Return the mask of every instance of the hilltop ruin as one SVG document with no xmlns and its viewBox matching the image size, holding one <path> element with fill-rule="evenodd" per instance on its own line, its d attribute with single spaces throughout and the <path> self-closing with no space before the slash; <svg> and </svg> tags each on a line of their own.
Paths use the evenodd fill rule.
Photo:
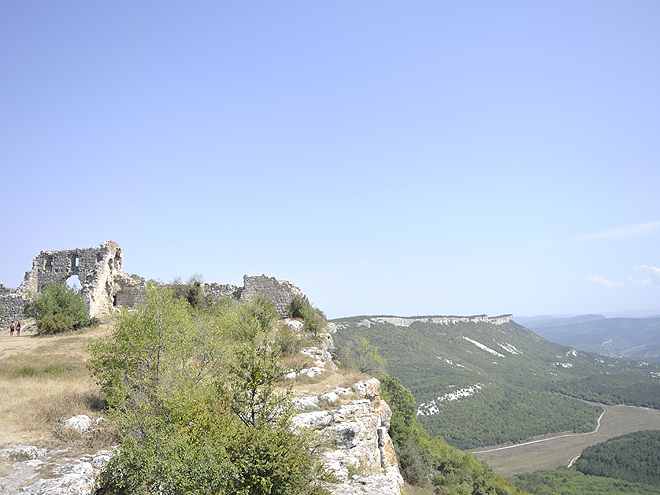
<svg viewBox="0 0 660 495">
<path fill-rule="evenodd" d="M 32 269 L 26 272 L 23 280 L 17 289 L 12 289 L 0 284 L 0 303 L 4 311 L 0 315 L 0 325 L 7 326 L 9 322 L 25 318 L 25 305 L 47 285 L 77 276 L 81 285 L 81 294 L 91 317 L 102 317 L 121 307 L 131 308 L 143 301 L 146 282 L 139 277 L 131 276 L 123 271 L 123 250 L 115 241 L 105 241 L 97 248 L 78 248 L 69 250 L 41 251 L 33 261 Z M 213 297 L 216 301 L 229 296 L 239 301 L 249 301 L 260 295 L 274 302 L 276 311 L 285 315 L 287 306 L 294 296 L 302 294 L 299 288 L 287 281 L 265 276 L 245 276 L 243 287 L 229 284 L 209 283 L 202 284 L 205 293 Z"/>
</svg>

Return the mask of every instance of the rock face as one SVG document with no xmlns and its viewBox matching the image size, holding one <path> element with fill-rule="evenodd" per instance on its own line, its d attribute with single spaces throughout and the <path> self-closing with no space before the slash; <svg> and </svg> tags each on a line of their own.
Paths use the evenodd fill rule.
<svg viewBox="0 0 660 495">
<path fill-rule="evenodd" d="M 513 321 L 513 315 L 508 314 L 492 317 L 486 315 L 466 316 L 434 316 L 411 318 L 392 316 L 382 316 L 372 317 L 361 321 L 356 325 L 369 328 L 373 323 L 388 323 L 395 326 L 404 327 L 408 327 L 416 322 L 429 323 L 448 325 L 459 323 L 476 322 L 481 322 L 500 325 Z M 335 334 L 338 329 L 345 328 L 345 324 L 340 323 L 328 322 L 328 331 Z"/>
<path fill-rule="evenodd" d="M 6 448 L 0 449 L 0 457 L 13 461 L 11 465 L 11 470 L 4 477 L 0 477 L 0 493 L 5 494 L 50 495 L 91 495 L 96 488 L 98 476 L 103 468 L 109 461 L 112 454 L 110 451 L 100 451 L 92 455 L 85 455 L 74 458 L 61 457 L 66 451 L 54 451 L 33 446 L 11 445 Z"/>
<path fill-rule="evenodd" d="M 403 481 L 398 469 L 394 447 L 387 431 L 392 413 L 388 405 L 380 397 L 380 382 L 374 378 L 369 380 L 357 382 L 350 389 L 338 388 L 319 396 L 298 398 L 298 405 L 303 411 L 293 418 L 294 425 L 300 428 L 307 427 L 313 428 L 326 449 L 322 455 L 326 465 L 341 482 L 331 489 L 336 495 L 400 495 L 400 487 Z M 319 404 L 326 408 L 322 410 Z"/>
</svg>

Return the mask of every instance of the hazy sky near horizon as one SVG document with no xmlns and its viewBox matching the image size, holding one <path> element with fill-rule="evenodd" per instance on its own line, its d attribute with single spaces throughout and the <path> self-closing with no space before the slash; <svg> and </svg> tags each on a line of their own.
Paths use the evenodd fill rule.
<svg viewBox="0 0 660 495">
<path fill-rule="evenodd" d="M 421 2 L 326 1 L 242 2 L 59 2 L 7 0 L 0 5 L 0 173 L 3 234 L 0 262 L 0 283 L 16 288 L 39 250 L 93 247 L 111 238 L 125 250 L 125 271 L 165 281 L 198 273 L 206 280 L 241 285 L 243 274 L 266 274 L 295 282 L 330 317 L 364 314 L 517 314 L 595 313 L 660 307 L 660 5 L 657 1 Z"/>
</svg>

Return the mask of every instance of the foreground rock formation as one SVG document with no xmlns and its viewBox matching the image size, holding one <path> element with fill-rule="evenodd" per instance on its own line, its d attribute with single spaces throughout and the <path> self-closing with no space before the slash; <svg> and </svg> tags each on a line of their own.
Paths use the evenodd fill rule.
<svg viewBox="0 0 660 495">
<path fill-rule="evenodd" d="M 297 399 L 298 405 L 303 411 L 292 419 L 297 427 L 314 429 L 318 438 L 322 441 L 325 449 L 321 456 L 327 466 L 341 482 L 332 488 L 332 493 L 339 495 L 400 495 L 400 487 L 403 483 L 398 467 L 393 444 L 388 432 L 392 412 L 386 402 L 380 398 L 380 383 L 376 378 L 355 383 L 351 388 L 337 388 L 322 395 L 301 397 Z"/>
</svg>

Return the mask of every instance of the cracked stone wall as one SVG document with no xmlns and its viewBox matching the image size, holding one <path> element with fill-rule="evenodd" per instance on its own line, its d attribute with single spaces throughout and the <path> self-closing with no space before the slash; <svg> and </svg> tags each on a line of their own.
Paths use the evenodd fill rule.
<svg viewBox="0 0 660 495">
<path fill-rule="evenodd" d="M 144 300 L 145 281 L 131 277 L 123 271 L 123 250 L 115 241 L 105 241 L 97 248 L 79 248 L 68 250 L 50 250 L 42 251 L 34 258 L 32 269 L 26 272 L 24 279 L 16 290 L 0 284 L 0 303 L 4 311 L 0 314 L 0 326 L 8 326 L 10 322 L 25 318 L 24 309 L 30 298 L 39 293 L 46 285 L 77 276 L 81 285 L 81 292 L 90 316 L 100 317 L 111 312 L 116 307 L 133 307 Z M 276 311 L 285 316 L 287 307 L 295 295 L 303 295 L 299 288 L 287 281 L 264 275 L 258 276 L 245 276 L 243 288 L 232 284 L 204 283 L 203 287 L 206 294 L 210 295 L 217 301 L 228 296 L 241 302 L 250 301 L 261 295 L 274 302 Z"/>
<path fill-rule="evenodd" d="M 276 311 L 282 315 L 287 315 L 287 307 L 295 295 L 302 295 L 301 291 L 298 287 L 286 280 L 279 280 L 275 278 L 264 275 L 258 276 L 251 276 L 245 275 L 243 288 L 229 284 L 207 283 L 202 283 L 205 294 L 212 296 L 217 301 L 223 298 L 230 297 L 236 299 L 240 302 L 249 302 L 261 295 L 274 302 Z"/>
<path fill-rule="evenodd" d="M 110 312 L 116 306 L 131 307 L 144 300 L 144 281 L 131 278 L 123 270 L 123 251 L 115 241 L 106 241 L 97 248 L 79 248 L 68 250 L 43 250 L 33 261 L 32 269 L 26 272 L 24 279 L 17 289 L 10 289 L 3 286 L 0 290 L 0 302 L 4 310 L 0 317 L 0 324 L 7 325 L 10 321 L 25 318 L 24 308 L 30 298 L 39 293 L 46 285 L 77 276 L 80 282 L 82 294 L 90 316 L 99 317 Z"/>
<path fill-rule="evenodd" d="M 296 286 L 285 280 L 279 280 L 273 277 L 269 277 L 265 275 L 257 276 L 250 276 L 244 275 L 244 285 L 238 301 L 250 301 L 261 295 L 274 302 L 276 311 L 284 316 L 287 312 L 287 306 L 291 301 L 295 295 L 302 295 L 301 290 Z"/>
</svg>

